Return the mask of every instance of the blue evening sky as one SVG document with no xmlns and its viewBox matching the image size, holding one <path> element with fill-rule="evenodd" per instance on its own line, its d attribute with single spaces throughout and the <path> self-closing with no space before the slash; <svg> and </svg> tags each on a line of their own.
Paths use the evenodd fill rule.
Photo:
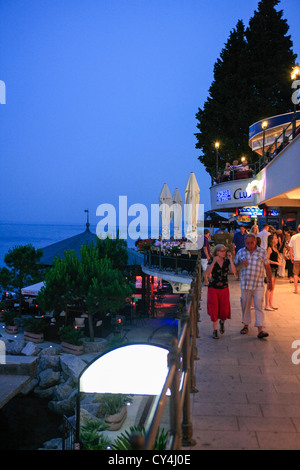
<svg viewBox="0 0 300 470">
<path fill-rule="evenodd" d="M 210 178 L 197 158 L 199 151 L 195 149 L 196 114 L 207 98 L 208 90 L 213 78 L 213 67 L 231 31 L 241 18 L 247 27 L 259 0 L 236 1 L 229 0 L 0 0 L 0 79 L 6 84 L 6 104 L 0 106 L 0 153 L 1 157 L 0 186 L 0 221 L 39 223 L 56 222 L 79 223 L 86 219 L 83 210 L 89 208 L 91 223 L 97 223 L 96 210 L 98 205 L 105 203 L 113 204 L 118 211 L 118 196 L 127 196 L 129 204 L 157 204 L 163 184 L 167 183 L 172 194 L 177 186 L 183 199 L 189 172 L 194 171 L 201 190 L 200 201 L 210 210 L 209 186 Z M 277 8 L 282 9 L 290 27 L 295 53 L 300 55 L 300 38 L 299 34 L 300 0 L 282 0 Z"/>
</svg>

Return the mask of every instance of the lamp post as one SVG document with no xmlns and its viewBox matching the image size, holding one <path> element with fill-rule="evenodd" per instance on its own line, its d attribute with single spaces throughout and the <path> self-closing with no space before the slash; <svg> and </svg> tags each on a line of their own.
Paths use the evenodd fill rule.
<svg viewBox="0 0 300 470">
<path fill-rule="evenodd" d="M 267 128 L 268 124 L 268 122 L 267 121 L 263 121 L 262 123 L 263 135 L 263 158 L 265 158 L 265 129 Z"/>
<path fill-rule="evenodd" d="M 299 66 L 295 66 L 292 70 L 291 74 L 291 78 L 293 82 L 299 77 L 300 73 L 300 68 Z M 295 137 L 296 125 L 296 103 L 294 99 L 293 100 L 292 99 L 294 106 L 293 123 L 293 127 L 292 132 L 293 138 Z M 293 84 L 292 87 L 294 88 Z"/>
<path fill-rule="evenodd" d="M 215 142 L 215 148 L 217 153 L 216 162 L 216 175 L 218 176 L 219 165 L 219 161 L 218 152 L 220 144 L 219 142 Z"/>
</svg>

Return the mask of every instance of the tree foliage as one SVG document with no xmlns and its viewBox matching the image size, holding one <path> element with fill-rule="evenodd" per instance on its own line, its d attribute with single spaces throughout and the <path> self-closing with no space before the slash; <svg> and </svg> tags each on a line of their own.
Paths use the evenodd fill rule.
<svg viewBox="0 0 300 470">
<path fill-rule="evenodd" d="M 50 270 L 46 273 L 45 280 L 45 287 L 39 292 L 38 301 L 43 309 L 47 311 L 54 311 L 55 315 L 68 310 L 68 305 L 79 305 L 83 313 L 87 313 L 89 318 L 90 334 L 91 340 L 93 340 L 92 319 L 93 314 L 100 317 L 108 311 L 115 312 L 123 306 L 125 298 L 132 294 L 133 290 L 131 285 L 127 281 L 123 272 L 114 265 L 116 258 L 114 258 L 115 251 L 112 250 L 113 261 L 107 256 L 109 252 L 103 257 L 98 245 L 86 244 L 81 247 L 80 254 L 80 261 L 73 250 L 66 251 L 64 258 L 56 258 Z"/>
<path fill-rule="evenodd" d="M 215 174 L 217 165 L 217 154 L 214 145 L 216 141 L 220 141 L 219 160 L 219 168 L 224 168 L 227 161 L 238 160 L 245 155 L 250 163 L 256 160 L 256 156 L 248 146 L 249 132 L 249 126 L 255 122 L 270 116 L 287 112 L 292 110 L 290 73 L 296 58 L 292 51 L 292 40 L 287 34 L 289 27 L 283 16 L 283 12 L 275 10 L 275 6 L 279 4 L 279 0 L 261 0 L 246 29 L 242 21 L 238 21 L 236 27 L 232 30 L 219 58 L 214 65 L 214 78 L 209 90 L 209 95 L 202 109 L 196 114 L 198 133 L 195 134 L 197 140 L 196 147 L 202 151 L 198 158 L 211 175 Z"/>
<path fill-rule="evenodd" d="M 42 250 L 36 249 L 30 244 L 28 245 L 22 245 L 16 246 L 8 251 L 8 252 L 5 256 L 4 260 L 6 264 L 10 268 L 10 281 L 11 285 L 19 290 L 20 298 L 20 313 L 21 311 L 21 291 L 24 286 L 39 280 L 40 271 L 41 267 L 38 263 L 42 255 Z"/>
</svg>

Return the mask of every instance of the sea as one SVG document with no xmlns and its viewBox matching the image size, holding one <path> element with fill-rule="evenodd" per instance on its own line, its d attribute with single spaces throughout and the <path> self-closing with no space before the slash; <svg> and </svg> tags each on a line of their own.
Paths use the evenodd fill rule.
<svg viewBox="0 0 300 470">
<path fill-rule="evenodd" d="M 30 223 L 26 224 L 16 223 L 8 223 L 0 222 L 0 267 L 6 266 L 4 258 L 8 251 L 16 246 L 30 244 L 36 248 L 44 248 L 49 245 L 82 233 L 86 230 L 85 224 L 46 224 Z M 127 242 L 129 248 L 133 248 L 135 241 L 129 238 Z M 96 227 L 91 224 L 90 229 L 91 233 L 96 233 Z"/>
</svg>

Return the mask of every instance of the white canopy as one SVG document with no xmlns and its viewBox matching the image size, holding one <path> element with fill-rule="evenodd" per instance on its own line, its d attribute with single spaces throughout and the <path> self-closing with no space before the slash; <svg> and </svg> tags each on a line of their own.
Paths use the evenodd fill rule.
<svg viewBox="0 0 300 470">
<path fill-rule="evenodd" d="M 179 240 L 182 236 L 182 210 L 183 202 L 179 191 L 177 187 L 173 195 L 173 209 L 174 223 L 174 238 Z"/>
<path fill-rule="evenodd" d="M 185 190 L 185 224 L 186 228 L 185 233 L 186 238 L 195 243 L 197 239 L 197 227 L 199 207 L 200 195 L 200 189 L 197 182 L 195 174 L 191 171 Z"/>
<path fill-rule="evenodd" d="M 44 286 L 44 282 L 40 282 L 33 285 L 26 287 L 21 290 L 23 296 L 24 295 L 30 295 L 35 296 L 39 293 L 40 289 Z"/>
<path fill-rule="evenodd" d="M 169 239 L 170 237 L 170 224 L 172 217 L 171 211 L 171 207 L 173 203 L 172 195 L 171 194 L 167 184 L 165 182 L 159 197 L 160 208 L 162 223 L 162 239 Z"/>
</svg>

